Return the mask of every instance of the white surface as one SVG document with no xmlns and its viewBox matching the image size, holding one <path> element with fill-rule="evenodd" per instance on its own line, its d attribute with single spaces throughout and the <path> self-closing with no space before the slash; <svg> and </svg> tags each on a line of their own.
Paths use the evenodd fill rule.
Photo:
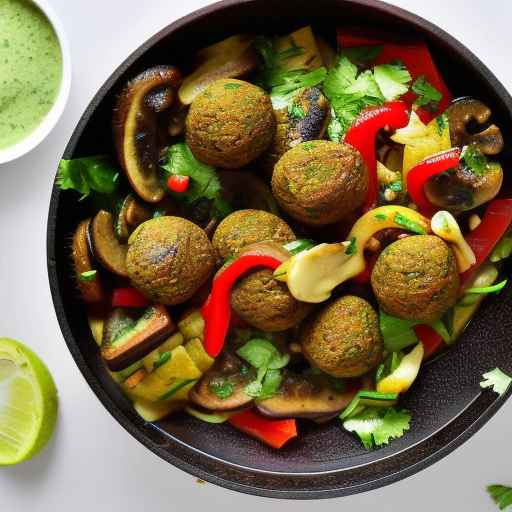
<svg viewBox="0 0 512 512">
<path fill-rule="evenodd" d="M 60 392 L 60 418 L 56 434 L 46 451 L 32 462 L 10 469 L 0 469 L 0 509 L 4 511 L 57 512 L 64 511 L 83 512 L 203 510 L 213 511 L 239 508 L 254 511 L 263 505 L 268 512 L 287 510 L 304 511 L 314 507 L 321 512 L 347 510 L 358 512 L 374 508 L 382 512 L 411 512 L 450 511 L 483 512 L 496 510 L 484 492 L 485 484 L 499 482 L 512 484 L 512 463 L 510 455 L 510 425 L 512 421 L 512 403 L 508 403 L 478 434 L 454 453 L 428 469 L 406 480 L 377 491 L 347 498 L 317 502 L 284 502 L 245 496 L 207 484 L 198 486 L 194 478 L 174 468 L 148 451 L 120 427 L 95 397 L 77 369 L 65 345 L 54 314 L 47 279 L 45 251 L 46 218 L 53 176 L 64 147 L 82 112 L 97 89 L 117 65 L 144 40 L 173 20 L 210 2 L 206 0 L 73 0 L 50 0 L 68 31 L 74 69 L 73 85 L 67 109 L 53 133 L 33 152 L 13 163 L 0 166 L 0 207 L 2 214 L 0 225 L 0 301 L 1 311 L 0 334 L 24 340 L 46 360 L 54 375 Z M 507 0 L 480 1 L 472 0 L 401 0 L 393 2 L 429 19 L 451 33 L 474 51 L 496 74 L 508 89 L 512 91 L 512 75 L 508 49 L 512 47 L 512 4 Z"/>
</svg>

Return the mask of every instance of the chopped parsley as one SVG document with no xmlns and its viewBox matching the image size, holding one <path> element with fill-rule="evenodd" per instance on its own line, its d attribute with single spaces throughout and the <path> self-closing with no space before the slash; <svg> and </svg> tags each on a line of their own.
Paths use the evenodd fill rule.
<svg viewBox="0 0 512 512">
<path fill-rule="evenodd" d="M 346 255 L 354 255 L 357 250 L 357 246 L 356 241 L 357 243 L 356 237 L 352 237 L 354 238 L 351 238 L 350 243 L 346 249 L 345 252 Z"/>
<path fill-rule="evenodd" d="M 224 86 L 225 89 L 231 90 L 235 90 L 240 88 L 241 86 L 241 84 L 235 83 L 226 83 Z"/>
<path fill-rule="evenodd" d="M 395 223 L 415 233 L 420 234 L 425 234 L 426 232 L 424 228 L 420 224 L 397 212 L 394 217 Z"/>
<path fill-rule="evenodd" d="M 383 64 L 374 67 L 373 74 L 379 88 L 385 100 L 390 101 L 394 100 L 407 93 L 412 77 L 401 61 L 393 64 Z"/>
<path fill-rule="evenodd" d="M 412 91 L 418 96 L 414 103 L 418 106 L 424 107 L 435 112 L 438 109 L 442 96 L 441 92 L 436 89 L 432 84 L 428 82 L 425 76 L 421 74 L 415 81 L 412 86 Z"/>
<path fill-rule="evenodd" d="M 92 270 L 83 272 L 79 275 L 79 280 L 87 282 L 88 281 L 92 281 L 96 279 L 97 275 L 97 270 Z"/>
<path fill-rule="evenodd" d="M 508 389 L 512 383 L 512 377 L 511 377 L 498 368 L 493 369 L 495 370 L 488 372 L 483 375 L 484 380 L 479 384 L 483 388 L 491 388 L 497 393 L 501 396 L 501 395 L 505 394 Z"/>
<path fill-rule="evenodd" d="M 487 487 L 487 491 L 500 510 L 504 510 L 512 506 L 512 487 L 501 485 L 491 485 Z"/>
<path fill-rule="evenodd" d="M 289 117 L 295 120 L 301 120 L 305 118 L 306 114 L 303 108 L 299 105 L 295 103 L 294 103 L 290 105 L 288 109 L 288 113 Z"/>
<path fill-rule="evenodd" d="M 383 221 L 387 220 L 387 216 L 385 214 L 379 213 L 380 214 L 375 214 L 375 218 L 379 220 Z"/>
<path fill-rule="evenodd" d="M 411 416 L 409 412 L 405 410 L 398 410 L 392 407 L 386 408 L 368 407 L 358 414 L 343 422 L 343 425 L 345 429 L 356 434 L 363 444 L 366 449 L 372 449 L 386 445 L 393 439 L 402 437 L 410 427 Z"/>
<path fill-rule="evenodd" d="M 219 399 L 223 400 L 229 397 L 233 394 L 234 390 L 234 386 L 232 382 L 228 379 L 218 378 L 213 380 L 209 382 L 208 386 L 211 392 L 215 394 Z"/>
<path fill-rule="evenodd" d="M 447 115 L 444 113 L 442 114 L 436 118 L 436 123 L 438 131 L 438 134 L 441 136 L 445 130 L 449 128 L 449 123 Z"/>
<path fill-rule="evenodd" d="M 487 158 L 476 145 L 472 144 L 468 146 L 465 146 L 463 150 L 461 155 L 461 159 L 469 170 L 475 174 L 480 176 L 484 174 L 489 168 L 489 162 Z"/>
</svg>

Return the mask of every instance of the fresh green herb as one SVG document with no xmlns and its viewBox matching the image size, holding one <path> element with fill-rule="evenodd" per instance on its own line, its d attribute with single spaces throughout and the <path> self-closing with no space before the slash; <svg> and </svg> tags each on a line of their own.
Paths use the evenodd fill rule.
<svg viewBox="0 0 512 512">
<path fill-rule="evenodd" d="M 387 216 L 384 214 L 378 213 L 380 214 L 376 214 L 375 217 L 377 219 L 383 221 L 387 220 Z"/>
<path fill-rule="evenodd" d="M 345 251 L 345 254 L 348 255 L 354 255 L 357 250 L 357 243 L 356 237 L 352 237 L 348 246 Z"/>
<path fill-rule="evenodd" d="M 228 420 L 232 413 L 219 413 L 211 414 L 202 412 L 195 409 L 191 407 L 187 406 L 185 410 L 188 414 L 198 419 L 207 423 L 216 424 L 220 424 L 225 422 Z"/>
<path fill-rule="evenodd" d="M 96 279 L 97 275 L 97 270 L 89 270 L 91 271 L 86 271 L 81 273 L 79 277 L 79 280 L 82 281 L 92 281 Z"/>
<path fill-rule="evenodd" d="M 491 286 L 483 287 L 478 287 L 470 288 L 466 290 L 465 291 L 466 294 L 485 294 L 496 293 L 502 290 L 506 285 L 508 281 L 507 278 L 499 283 L 495 284 Z"/>
<path fill-rule="evenodd" d="M 190 181 L 189 186 L 186 192 L 180 193 L 170 193 L 176 200 L 184 202 L 189 205 L 200 200 L 205 199 L 213 201 L 213 209 L 212 213 L 220 218 L 224 217 L 232 211 L 229 206 L 221 197 L 221 183 L 214 168 L 202 163 L 195 158 L 187 144 L 183 143 L 178 143 L 169 147 L 166 156 L 166 163 L 161 167 L 168 176 L 175 175 L 190 176 Z"/>
<path fill-rule="evenodd" d="M 243 365 L 242 366 L 239 371 L 240 375 L 243 376 L 247 375 L 248 374 L 250 370 L 247 366 Z"/>
<path fill-rule="evenodd" d="M 303 70 L 295 70 L 289 71 L 282 75 L 282 81 L 279 85 L 275 85 L 270 92 L 270 97 L 272 102 L 273 108 L 277 110 L 289 107 L 300 92 L 305 89 L 317 86 L 323 82 L 327 74 L 327 70 L 323 67 L 311 71 Z"/>
<path fill-rule="evenodd" d="M 475 174 L 480 176 L 484 174 L 490 168 L 489 162 L 487 158 L 476 145 L 472 144 L 471 145 L 465 146 L 461 154 L 461 160 L 463 160 L 468 169 Z"/>
<path fill-rule="evenodd" d="M 500 510 L 504 510 L 512 506 L 512 487 L 500 485 L 491 485 L 487 487 L 487 491 Z"/>
<path fill-rule="evenodd" d="M 218 378 L 220 379 L 214 379 L 210 381 L 208 386 L 211 392 L 215 394 L 219 398 L 223 400 L 231 396 L 234 391 L 234 387 L 231 381 L 228 379 Z"/>
<path fill-rule="evenodd" d="M 374 77 L 383 96 L 386 101 L 392 101 L 407 93 L 412 78 L 410 74 L 403 64 L 402 62 L 394 64 L 384 64 L 375 66 L 373 71 Z"/>
<path fill-rule="evenodd" d="M 415 81 L 412 86 L 412 90 L 418 97 L 415 102 L 415 104 L 421 107 L 425 107 L 429 109 L 434 111 L 438 109 L 440 100 L 442 99 L 442 94 L 431 84 L 427 81 L 425 76 L 421 74 Z"/>
<path fill-rule="evenodd" d="M 170 351 L 166 351 L 166 352 L 161 353 L 158 360 L 154 363 L 153 368 L 156 369 L 160 367 L 169 361 L 171 360 L 172 354 Z"/>
<path fill-rule="evenodd" d="M 294 103 L 288 107 L 288 113 L 289 117 L 295 120 L 301 120 L 305 118 L 306 114 L 303 108 L 299 105 L 295 103 Z"/>
<path fill-rule="evenodd" d="M 352 63 L 347 57 L 341 55 L 338 59 L 334 67 L 328 72 L 323 85 L 323 91 L 327 98 L 332 100 L 337 95 L 345 93 L 345 90 L 355 82 L 358 73 L 357 66 Z"/>
<path fill-rule="evenodd" d="M 401 181 L 397 181 L 390 183 L 387 188 L 395 192 L 400 192 L 403 190 L 403 186 Z"/>
<path fill-rule="evenodd" d="M 394 217 L 394 221 L 399 225 L 415 233 L 420 234 L 425 234 L 426 232 L 424 228 L 418 223 L 399 213 L 396 213 Z"/>
<path fill-rule="evenodd" d="M 497 368 L 483 375 L 484 380 L 479 384 L 483 388 L 491 388 L 497 393 L 501 396 L 501 395 L 505 394 L 508 389 L 512 383 L 512 378 L 506 374 L 498 368 Z"/>
<path fill-rule="evenodd" d="M 290 359 L 289 354 L 281 354 L 277 349 L 269 340 L 263 339 L 252 339 L 239 349 L 238 348 L 237 354 L 257 370 L 257 378 L 245 387 L 245 393 L 252 397 L 260 399 L 268 398 L 277 392 L 282 381 L 282 377 L 280 369 L 287 365 Z"/>
<path fill-rule="evenodd" d="M 159 398 L 159 401 L 164 401 L 169 399 L 176 394 L 179 390 L 188 385 L 196 382 L 199 379 L 183 379 L 172 385 L 170 389 Z"/>
<path fill-rule="evenodd" d="M 88 197 L 92 191 L 109 195 L 115 192 L 118 186 L 119 176 L 118 170 L 111 158 L 105 155 L 96 156 L 69 160 L 64 159 L 60 161 L 56 180 L 57 185 L 63 190 L 72 189 L 82 194 L 81 200 Z"/>
<path fill-rule="evenodd" d="M 490 261 L 494 263 L 501 261 L 509 257 L 512 253 L 512 238 L 511 234 L 507 234 L 499 241 L 493 250 L 490 256 Z"/>
<path fill-rule="evenodd" d="M 449 126 L 448 116 L 444 113 L 443 113 L 436 118 L 436 122 L 438 131 L 438 135 L 439 133 L 440 137 Z"/>
<path fill-rule="evenodd" d="M 359 414 L 345 421 L 343 425 L 346 430 L 356 433 L 362 442 L 366 449 L 371 449 L 386 445 L 393 439 L 402 437 L 410 427 L 411 416 L 409 412 L 405 410 L 398 410 L 394 408 L 378 408 L 366 408 Z"/>
<path fill-rule="evenodd" d="M 225 89 L 231 90 L 235 90 L 240 88 L 241 86 L 241 84 L 235 83 L 226 83 L 224 86 Z"/>
<path fill-rule="evenodd" d="M 353 63 L 360 68 L 365 67 L 372 62 L 378 57 L 384 47 L 380 45 L 381 46 L 362 46 L 347 48 L 342 49 L 340 53 L 343 56 L 349 59 Z"/>
</svg>

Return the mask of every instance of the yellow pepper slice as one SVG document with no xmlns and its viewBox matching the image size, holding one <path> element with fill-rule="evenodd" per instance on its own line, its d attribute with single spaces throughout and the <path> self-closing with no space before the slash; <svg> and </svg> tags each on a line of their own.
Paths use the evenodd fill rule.
<svg viewBox="0 0 512 512">
<path fill-rule="evenodd" d="M 415 380 L 419 372 L 423 360 L 424 352 L 423 344 L 420 342 L 411 352 L 404 356 L 398 367 L 389 375 L 377 383 L 377 391 L 383 393 L 404 393 L 409 389 Z"/>
</svg>

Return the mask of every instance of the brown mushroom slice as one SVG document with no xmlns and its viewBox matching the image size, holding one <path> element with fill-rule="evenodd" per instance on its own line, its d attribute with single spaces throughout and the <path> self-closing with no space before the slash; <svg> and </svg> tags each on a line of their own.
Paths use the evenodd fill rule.
<svg viewBox="0 0 512 512">
<path fill-rule="evenodd" d="M 197 56 L 200 63 L 197 69 L 190 75 L 185 78 L 178 92 L 179 99 L 183 105 L 190 105 L 197 96 L 201 92 L 210 84 L 216 80 L 223 78 L 236 78 L 244 76 L 256 68 L 258 62 L 256 53 L 253 47 L 253 37 L 248 35 L 235 35 L 199 51 Z"/>
<path fill-rule="evenodd" d="M 144 200 L 151 203 L 156 203 L 164 197 L 165 191 L 159 179 L 158 172 L 158 162 L 162 145 L 158 124 L 158 116 L 163 110 L 167 110 L 174 100 L 175 96 L 175 90 L 181 85 L 181 75 L 177 68 L 170 66 L 156 66 L 141 73 L 128 83 L 119 96 L 114 112 L 113 123 L 114 139 L 119 160 L 135 192 Z"/>
<path fill-rule="evenodd" d="M 105 323 L 101 350 L 101 354 L 111 371 L 119 371 L 127 367 L 148 354 L 158 346 L 162 340 L 173 332 L 176 327 L 165 307 L 161 305 L 149 306 L 138 320 L 134 320 L 124 309 L 118 308 L 113 311 Z"/>
<path fill-rule="evenodd" d="M 152 212 L 138 201 L 137 201 L 133 195 L 129 194 L 124 200 L 118 215 L 115 229 L 117 237 L 122 241 L 126 241 L 128 238 L 132 230 L 137 227 L 142 223 L 152 218 Z"/>
<path fill-rule="evenodd" d="M 126 263 L 127 245 L 120 243 L 115 233 L 112 214 L 104 210 L 100 210 L 96 215 L 90 225 L 89 232 L 93 253 L 96 259 L 108 270 L 122 277 L 127 277 Z"/>
<path fill-rule="evenodd" d="M 443 209 L 456 213 L 471 210 L 493 199 L 500 191 L 503 181 L 503 171 L 501 165 L 496 162 L 492 162 L 484 174 L 480 175 L 474 173 L 469 169 L 460 166 L 453 172 L 445 172 L 433 177 L 426 183 L 424 188 L 425 194 L 431 203 Z"/>
<path fill-rule="evenodd" d="M 319 375 L 300 375 L 288 374 L 284 380 L 277 394 L 268 399 L 256 402 L 256 406 L 261 413 L 267 416 L 275 418 L 287 418 L 291 417 L 313 419 L 328 417 L 338 413 L 348 405 L 357 393 L 357 389 L 346 391 L 338 391 L 334 389 L 327 378 Z"/>
<path fill-rule="evenodd" d="M 192 389 L 189 394 L 189 398 L 191 402 L 207 410 L 226 411 L 238 409 L 245 406 L 254 400 L 244 392 L 244 388 L 256 378 L 253 370 L 243 371 L 247 368 L 237 356 L 228 352 L 224 352 L 216 361 L 212 368 L 206 372 L 198 383 Z M 216 385 L 221 385 L 227 381 L 229 381 L 233 387 L 233 393 L 229 396 L 225 398 L 218 397 L 213 390 Z"/>
<path fill-rule="evenodd" d="M 278 207 L 270 189 L 263 181 L 256 176 L 248 172 L 242 173 L 238 171 L 220 171 L 218 174 L 222 188 L 222 197 L 234 210 L 249 209 L 262 210 L 279 215 Z"/>
<path fill-rule="evenodd" d="M 101 302 L 104 298 L 103 289 L 99 274 L 95 275 L 94 279 L 84 281 L 81 277 L 84 273 L 94 271 L 88 241 L 88 233 L 90 222 L 90 218 L 79 223 L 79 224 L 74 234 L 72 242 L 72 258 L 74 267 L 76 282 L 82 297 L 86 303 L 96 303 Z"/>
<path fill-rule="evenodd" d="M 445 111 L 448 117 L 450 130 L 451 143 L 456 146 L 461 146 L 475 144 L 485 155 L 495 155 L 501 152 L 504 146 L 504 141 L 500 130 L 496 125 L 492 124 L 478 132 L 471 130 L 472 126 L 482 126 L 487 124 L 491 118 L 492 112 L 485 104 L 480 101 L 470 97 L 465 97 L 454 101 Z"/>
</svg>

